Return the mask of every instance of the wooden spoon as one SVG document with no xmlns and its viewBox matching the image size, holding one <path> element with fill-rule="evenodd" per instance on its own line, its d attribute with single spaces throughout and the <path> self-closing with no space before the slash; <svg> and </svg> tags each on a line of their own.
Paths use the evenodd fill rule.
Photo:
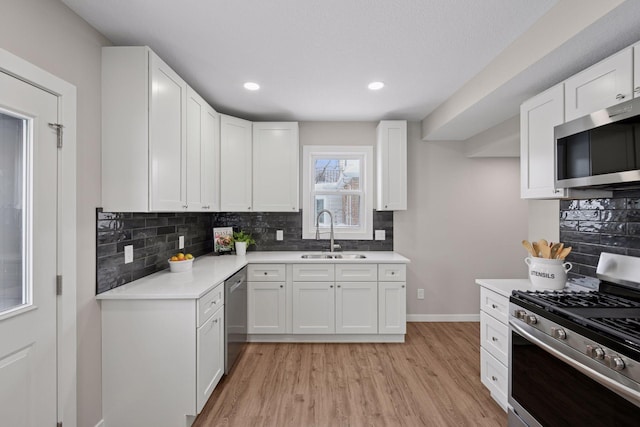
<svg viewBox="0 0 640 427">
<path fill-rule="evenodd" d="M 561 248 L 560 247 L 561 244 L 560 243 L 556 243 L 552 245 L 550 249 L 550 254 L 549 258 L 552 259 L 556 259 L 558 252 Z"/>
<path fill-rule="evenodd" d="M 525 248 L 531 255 L 535 257 L 537 256 L 532 245 L 529 241 L 523 239 L 522 244 Z"/>
<path fill-rule="evenodd" d="M 558 258 L 563 260 L 568 256 L 572 249 L 572 247 L 566 247 L 559 253 Z"/>
<path fill-rule="evenodd" d="M 535 255 L 533 256 L 537 257 L 540 257 L 540 251 L 539 246 L 537 242 L 533 242 L 532 245 Z"/>
<path fill-rule="evenodd" d="M 543 258 L 550 259 L 551 255 L 551 248 L 547 245 L 541 245 L 540 248 L 541 254 Z"/>
</svg>

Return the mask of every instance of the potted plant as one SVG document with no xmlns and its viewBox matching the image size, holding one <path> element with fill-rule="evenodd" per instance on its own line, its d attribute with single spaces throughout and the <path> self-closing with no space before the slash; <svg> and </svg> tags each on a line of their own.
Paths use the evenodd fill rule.
<svg viewBox="0 0 640 427">
<path fill-rule="evenodd" d="M 235 249 L 237 255 L 244 256 L 246 252 L 247 247 L 251 245 L 256 243 L 252 235 L 243 231 L 233 232 L 233 237 Z"/>
</svg>

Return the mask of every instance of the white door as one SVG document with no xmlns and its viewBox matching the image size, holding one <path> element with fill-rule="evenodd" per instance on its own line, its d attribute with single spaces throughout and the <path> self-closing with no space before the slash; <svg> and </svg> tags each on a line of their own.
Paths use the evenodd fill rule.
<svg viewBox="0 0 640 427">
<path fill-rule="evenodd" d="M 285 282 L 248 282 L 248 333 L 255 334 L 281 334 L 286 333 L 286 326 L 285 322 L 286 318 L 286 303 Z"/>
<path fill-rule="evenodd" d="M 225 115 L 220 115 L 220 154 L 221 164 L 220 168 L 221 196 L 221 210 L 225 212 L 248 212 L 252 210 L 252 123 L 249 121 Z"/>
<path fill-rule="evenodd" d="M 374 334 L 378 332 L 378 291 L 377 282 L 337 282 L 335 303 L 336 307 L 336 322 L 335 329 L 337 334 Z"/>
<path fill-rule="evenodd" d="M 292 318 L 293 326 L 293 333 L 300 334 L 331 334 L 335 333 L 335 291 L 333 282 L 293 282 L 293 314 Z"/>
<path fill-rule="evenodd" d="M 55 426 L 57 419 L 56 369 L 57 365 L 56 330 L 57 191 L 57 161 L 56 132 L 47 125 L 57 122 L 57 97 L 49 93 L 0 72 L 0 192 L 0 426 Z"/>
<path fill-rule="evenodd" d="M 378 290 L 379 294 L 378 299 L 379 309 L 378 307 L 379 322 L 378 333 L 383 334 L 406 334 L 406 286 L 405 282 L 378 282 Z"/>
</svg>

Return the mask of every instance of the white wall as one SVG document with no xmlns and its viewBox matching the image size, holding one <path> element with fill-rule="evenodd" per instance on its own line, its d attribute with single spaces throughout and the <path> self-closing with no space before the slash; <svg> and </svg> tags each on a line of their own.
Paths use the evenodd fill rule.
<svg viewBox="0 0 640 427">
<path fill-rule="evenodd" d="M 101 419 L 101 331 L 99 307 L 95 300 L 95 208 L 100 205 L 101 196 L 100 175 L 100 128 L 101 124 L 100 101 L 100 64 L 101 46 L 109 44 L 107 40 L 58 0 L 3 0 L 0 9 L 0 47 L 36 65 L 76 86 L 77 90 L 77 237 L 78 269 L 77 273 L 78 379 L 78 427 L 93 426 Z"/>
<path fill-rule="evenodd" d="M 477 278 L 526 278 L 526 267 L 523 260 L 527 255 L 520 242 L 528 236 L 528 203 L 520 199 L 519 158 L 466 158 L 464 142 L 425 142 L 421 140 L 420 122 L 411 122 L 408 131 L 408 210 L 394 212 L 394 249 L 409 258 L 407 295 L 409 315 L 428 315 L 430 319 L 439 319 L 436 315 L 460 315 L 479 314 L 479 287 L 473 282 Z M 425 300 L 416 300 L 417 288 L 425 288 Z"/>
</svg>

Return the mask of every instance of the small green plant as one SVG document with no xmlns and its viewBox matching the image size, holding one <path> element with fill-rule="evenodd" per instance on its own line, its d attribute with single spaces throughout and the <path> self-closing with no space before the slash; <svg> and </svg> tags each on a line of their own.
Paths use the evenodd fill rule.
<svg viewBox="0 0 640 427">
<path fill-rule="evenodd" d="M 234 242 L 245 242 L 247 245 L 247 247 L 251 245 L 255 245 L 255 240 L 252 236 L 252 235 L 243 231 L 238 231 L 240 232 L 234 232 L 233 234 L 233 238 Z"/>
</svg>

